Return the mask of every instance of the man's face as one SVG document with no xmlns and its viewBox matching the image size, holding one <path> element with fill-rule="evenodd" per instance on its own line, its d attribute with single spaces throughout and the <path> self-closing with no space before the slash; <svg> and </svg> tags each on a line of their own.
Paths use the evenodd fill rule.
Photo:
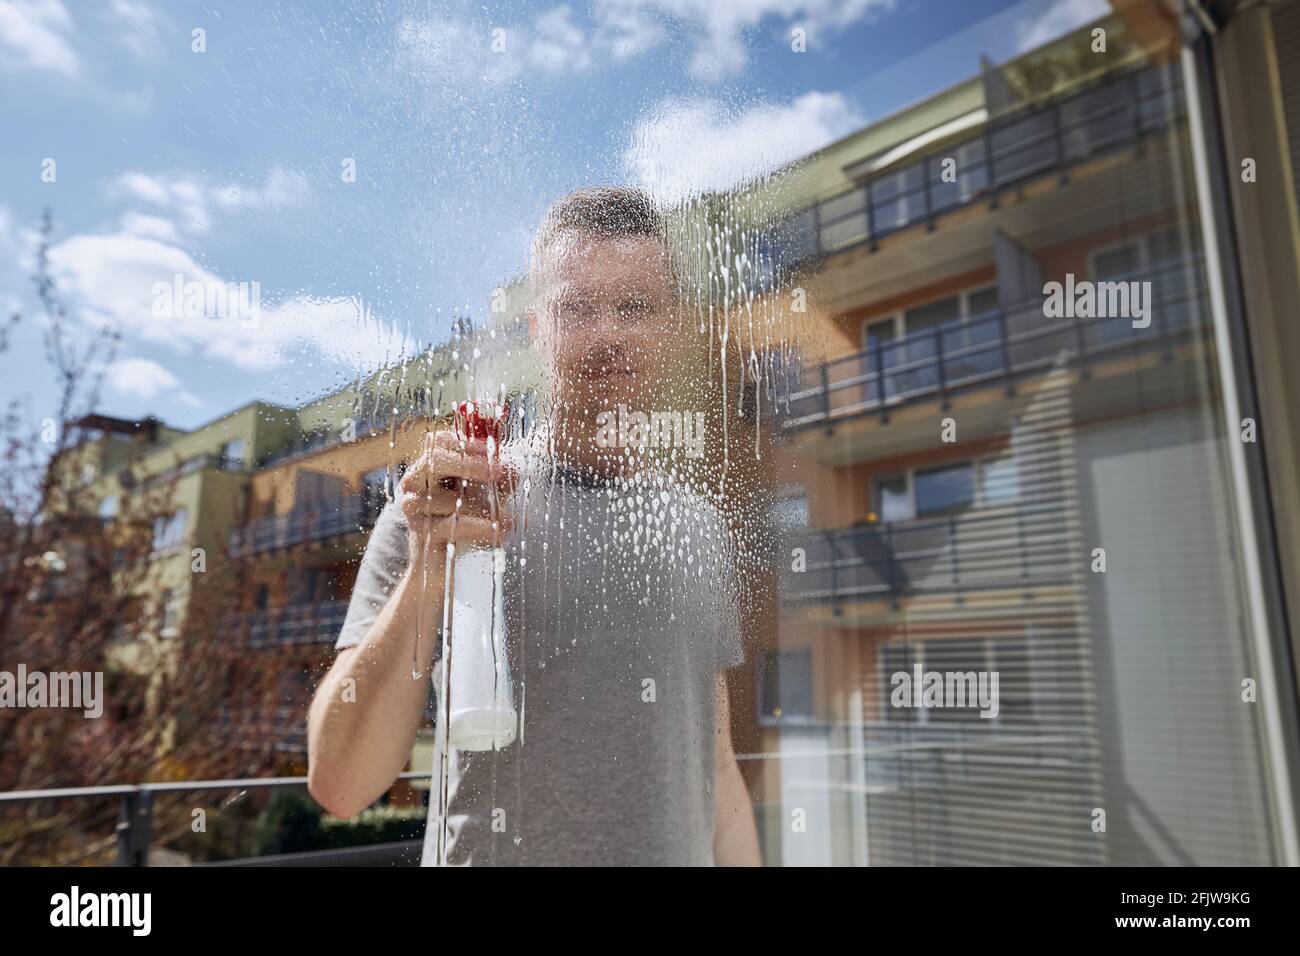
<svg viewBox="0 0 1300 956">
<path fill-rule="evenodd" d="M 558 389 L 573 418 L 586 418 L 622 403 L 641 409 L 661 399 L 672 373 L 679 370 L 684 337 L 680 332 L 675 292 L 664 247 L 653 239 L 629 238 L 603 240 L 568 235 L 554 242 L 538 277 L 537 334 L 543 354 L 548 358 Z"/>
</svg>

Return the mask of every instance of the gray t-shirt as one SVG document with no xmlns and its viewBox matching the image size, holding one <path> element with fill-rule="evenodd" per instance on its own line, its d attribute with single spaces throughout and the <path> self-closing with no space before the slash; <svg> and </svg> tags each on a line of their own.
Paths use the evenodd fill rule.
<svg viewBox="0 0 1300 956">
<path fill-rule="evenodd" d="M 448 861 L 452 865 L 712 865 L 715 680 L 719 672 L 743 661 L 728 535 L 720 513 L 703 497 L 666 481 L 627 488 L 563 478 L 551 482 L 535 472 L 529 492 L 515 497 L 516 530 L 508 540 L 504 591 L 506 643 L 516 713 L 522 714 L 522 737 L 500 751 L 452 751 L 449 778 Z M 380 514 L 363 559 L 337 648 L 362 641 L 407 565 L 407 528 L 399 506 L 392 502 Z M 436 791 L 431 797 L 423 863 L 432 864 L 439 823 Z M 441 620 L 442 596 L 431 594 L 432 620 Z M 456 674 L 454 630 L 451 674 Z"/>
</svg>

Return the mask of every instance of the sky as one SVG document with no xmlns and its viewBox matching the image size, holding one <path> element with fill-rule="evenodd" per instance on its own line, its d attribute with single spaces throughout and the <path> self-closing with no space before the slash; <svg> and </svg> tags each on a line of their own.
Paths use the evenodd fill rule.
<svg viewBox="0 0 1300 956">
<path fill-rule="evenodd" d="M 31 277 L 42 209 L 56 219 L 50 259 L 74 338 L 111 327 L 121 339 L 105 375 L 100 411 L 130 418 L 154 413 L 176 427 L 193 428 L 253 399 L 299 405 L 446 337 L 455 315 L 486 319 L 493 291 L 523 272 L 532 231 L 549 203 L 573 188 L 600 182 L 641 185 L 663 202 L 730 186 L 810 153 L 906 105 L 978 74 L 981 54 L 999 63 L 1106 13 L 1106 0 L 603 0 L 590 4 L 287 0 L 0 0 L 0 311 L 23 315 L 1 360 L 0 397 L 38 422 L 51 412 L 55 394 Z M 178 283 L 244 284 L 258 311 L 195 314 L 158 289 Z"/>
</svg>

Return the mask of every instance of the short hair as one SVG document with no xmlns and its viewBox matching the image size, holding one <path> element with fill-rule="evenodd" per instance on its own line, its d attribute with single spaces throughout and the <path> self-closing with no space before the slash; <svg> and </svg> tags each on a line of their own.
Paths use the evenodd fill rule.
<svg viewBox="0 0 1300 956">
<path fill-rule="evenodd" d="M 571 232 L 598 239 L 643 238 L 664 240 L 664 219 L 647 193 L 633 187 L 603 186 L 577 190 L 557 201 L 546 214 L 538 233 L 538 242 L 544 243 L 557 234 Z"/>
<path fill-rule="evenodd" d="M 568 238 L 603 240 L 634 239 L 648 239 L 659 243 L 668 251 L 666 220 L 647 193 L 637 188 L 617 186 L 602 186 L 581 189 L 568 194 L 552 205 L 543 219 L 534 239 L 529 272 L 535 279 L 553 246 Z"/>
</svg>

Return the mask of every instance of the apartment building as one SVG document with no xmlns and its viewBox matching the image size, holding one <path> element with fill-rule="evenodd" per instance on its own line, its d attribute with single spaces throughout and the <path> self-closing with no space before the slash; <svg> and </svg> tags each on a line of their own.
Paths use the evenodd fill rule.
<svg viewBox="0 0 1300 956">
<path fill-rule="evenodd" d="M 1180 49 L 1179 21 L 1150 4 L 1116 4 L 1117 13 L 838 141 L 790 171 L 773 196 L 808 198 L 792 211 L 785 246 L 811 304 L 798 345 L 805 359 L 784 411 L 773 524 L 782 529 L 782 606 L 777 640 L 755 660 L 765 802 L 776 807 L 764 829 L 768 860 L 799 864 L 1262 863 L 1272 859 L 1261 728 L 1227 676 L 1252 672 L 1225 465 L 1235 434 L 1224 427 Z M 896 674 L 997 674 L 998 706 L 924 707 Z M 1139 309 L 1058 309 L 1044 294 L 1054 281 L 1063 289 L 1111 288 L 1147 297 Z"/>
</svg>

